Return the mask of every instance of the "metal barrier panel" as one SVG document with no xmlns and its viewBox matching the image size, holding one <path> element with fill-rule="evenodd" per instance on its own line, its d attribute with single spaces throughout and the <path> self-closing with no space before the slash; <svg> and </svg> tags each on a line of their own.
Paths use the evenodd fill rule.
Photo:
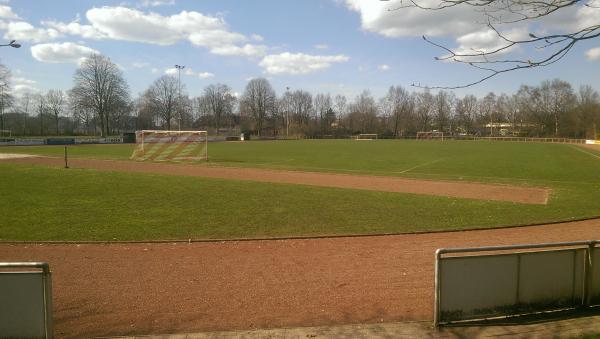
<svg viewBox="0 0 600 339">
<path fill-rule="evenodd" d="M 499 255 L 495 256 L 478 256 L 445 258 L 440 260 L 440 283 L 441 287 L 440 314 L 440 321 L 444 322 L 457 320 L 474 319 L 489 316 L 493 316 L 504 313 L 501 307 L 509 307 L 515 305 L 517 293 L 518 259 L 517 255 Z"/>
<path fill-rule="evenodd" d="M 51 299 L 51 290 L 50 273 L 47 264 L 39 263 L 0 263 L 0 300 L 0 337 L 29 338 L 52 338 Z"/>
<path fill-rule="evenodd" d="M 600 264 L 600 251 L 594 251 L 595 241 L 582 242 L 459 249 L 440 249 L 436 254 L 435 306 L 434 324 L 522 314 L 543 311 L 547 311 L 584 306 L 589 292 L 590 298 L 600 304 L 600 267 L 594 267 L 593 262 Z M 484 254 L 471 254 L 467 256 L 448 256 L 449 253 L 472 253 L 485 252 Z M 512 253 L 505 252 L 526 249 L 531 251 Z M 498 254 L 489 254 L 494 251 L 504 251 Z M 546 249 L 534 251 L 541 248 Z"/>
<path fill-rule="evenodd" d="M 572 249 L 568 250 L 557 250 L 534 253 L 520 254 L 519 300 L 517 301 L 520 305 L 520 311 L 524 312 L 567 307 L 575 307 L 582 304 L 584 289 L 586 249 Z"/>
</svg>

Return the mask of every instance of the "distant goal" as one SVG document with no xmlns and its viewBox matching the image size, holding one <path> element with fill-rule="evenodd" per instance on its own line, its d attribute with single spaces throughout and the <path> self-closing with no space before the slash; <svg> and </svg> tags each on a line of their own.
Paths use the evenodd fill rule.
<svg viewBox="0 0 600 339">
<path fill-rule="evenodd" d="M 153 130 L 136 131 L 136 146 L 130 159 L 141 161 L 187 161 L 208 160 L 208 136 L 207 131 L 175 131 Z"/>
<path fill-rule="evenodd" d="M 378 135 L 376 134 L 359 134 L 353 137 L 356 140 L 376 140 L 378 139 Z"/>
<path fill-rule="evenodd" d="M 417 132 L 416 139 L 419 140 L 438 140 L 443 141 L 444 139 L 444 134 L 443 132 L 435 131 L 432 131 L 428 132 Z"/>
</svg>

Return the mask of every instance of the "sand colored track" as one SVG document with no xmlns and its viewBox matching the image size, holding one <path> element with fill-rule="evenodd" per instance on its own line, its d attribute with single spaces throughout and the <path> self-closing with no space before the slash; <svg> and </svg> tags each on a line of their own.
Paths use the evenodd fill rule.
<svg viewBox="0 0 600 339">
<path fill-rule="evenodd" d="M 437 248 L 587 240 L 600 238 L 600 219 L 586 221 L 516 228 L 409 235 L 285 240 L 146 244 L 72 244 L 52 245 L 0 244 L 0 261 L 48 261 L 53 273 L 55 334 L 59 337 L 83 337 L 134 334 L 184 333 L 203 331 L 419 320 L 431 320 L 433 300 L 434 253 Z"/>
<path fill-rule="evenodd" d="M 524 187 L 505 185 L 443 181 L 421 180 L 390 177 L 291 171 L 280 171 L 249 168 L 237 168 L 142 162 L 97 160 L 93 159 L 70 159 L 69 167 L 130 172 L 139 172 L 194 176 L 213 178 L 245 180 L 264 182 L 298 184 L 329 187 L 359 189 L 390 192 L 397 192 L 441 196 L 484 200 L 505 201 L 528 204 L 546 204 L 551 190 L 546 188 Z M 4 160 L 13 162 L 55 166 L 64 166 L 64 160 L 59 158 L 41 157 Z"/>
</svg>

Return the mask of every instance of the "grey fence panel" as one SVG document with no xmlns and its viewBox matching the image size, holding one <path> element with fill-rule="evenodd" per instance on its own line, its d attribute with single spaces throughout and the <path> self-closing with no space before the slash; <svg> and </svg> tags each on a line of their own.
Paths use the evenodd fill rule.
<svg viewBox="0 0 600 339">
<path fill-rule="evenodd" d="M 25 338 L 52 338 L 52 319 L 51 315 L 52 305 L 50 272 L 46 263 L 0 263 L 0 337 Z"/>
<path fill-rule="evenodd" d="M 440 302 L 441 320 L 448 321 L 470 319 L 501 314 L 501 307 L 515 305 L 517 294 L 518 256 L 514 255 L 502 255 L 498 256 L 481 256 L 446 258 L 441 261 L 441 293 L 443 297 Z M 490 293 L 491 289 L 495 293 Z"/>
<path fill-rule="evenodd" d="M 533 311 L 581 305 L 584 291 L 584 273 L 586 250 L 581 248 L 574 250 L 547 251 L 536 253 L 520 254 L 519 301 L 519 308 L 523 311 L 531 310 Z"/>
<path fill-rule="evenodd" d="M 434 324 L 471 320 L 580 307 L 589 305 L 588 297 L 592 304 L 600 304 L 600 249 L 595 249 L 597 241 L 580 241 L 580 242 L 453 249 L 440 249 L 436 253 Z M 524 252 L 514 252 L 517 250 L 528 250 Z"/>
</svg>

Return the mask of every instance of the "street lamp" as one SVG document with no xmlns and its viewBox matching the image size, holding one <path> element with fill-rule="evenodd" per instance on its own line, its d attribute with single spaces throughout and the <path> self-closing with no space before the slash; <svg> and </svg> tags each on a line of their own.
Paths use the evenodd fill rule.
<svg viewBox="0 0 600 339">
<path fill-rule="evenodd" d="M 17 43 L 16 40 L 13 40 L 11 41 L 7 44 L 0 44 L 0 48 L 1 47 L 9 46 L 15 48 L 20 48 L 21 46 L 21 44 Z"/>
<path fill-rule="evenodd" d="M 179 108 L 179 113 L 178 122 L 179 120 L 178 127 L 179 131 L 181 131 L 181 111 L 182 107 L 181 98 L 181 82 L 180 78 L 181 70 L 185 68 L 185 66 L 181 65 L 175 65 L 175 67 L 178 71 L 178 84 Z"/>
</svg>

